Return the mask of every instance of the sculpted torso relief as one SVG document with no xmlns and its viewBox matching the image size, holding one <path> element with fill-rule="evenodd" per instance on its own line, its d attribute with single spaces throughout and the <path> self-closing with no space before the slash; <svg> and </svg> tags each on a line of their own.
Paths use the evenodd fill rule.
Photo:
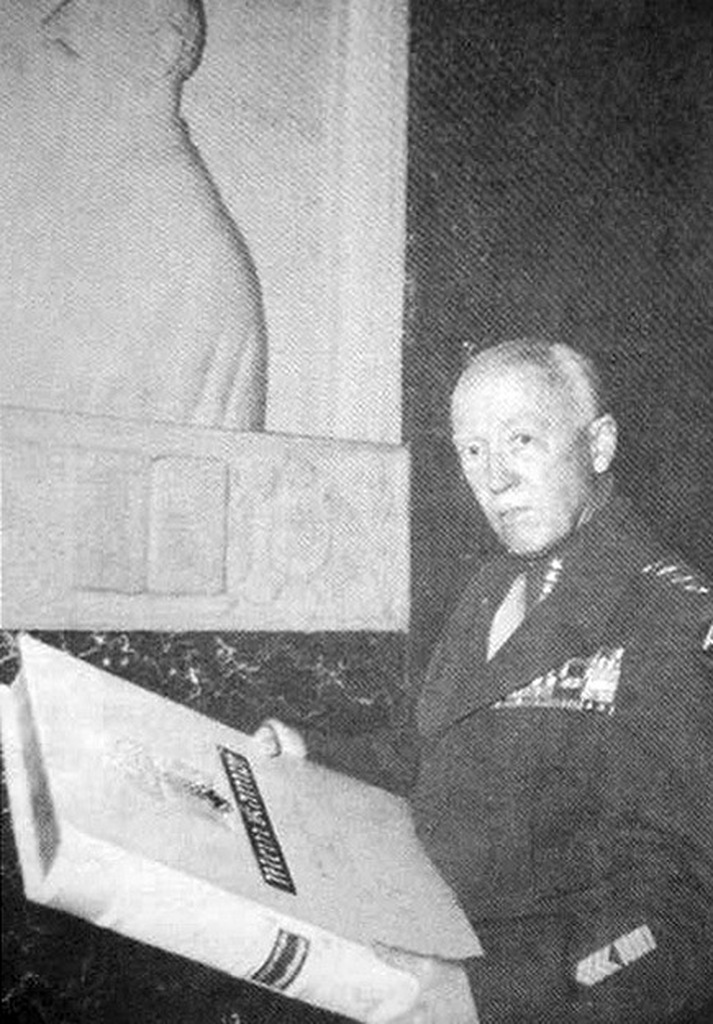
<svg viewBox="0 0 713 1024">
<path fill-rule="evenodd" d="M 4 39 L 0 44 L 0 128 L 4 153 L 0 174 L 0 203 L 4 240 L 0 252 L 0 310 L 5 353 L 0 399 L 11 405 L 244 430 L 263 428 L 266 384 L 266 332 L 258 279 L 247 246 L 220 197 L 178 113 L 181 85 L 201 60 L 205 28 L 200 0 L 123 0 L 115 5 L 93 0 L 0 0 Z"/>
</svg>

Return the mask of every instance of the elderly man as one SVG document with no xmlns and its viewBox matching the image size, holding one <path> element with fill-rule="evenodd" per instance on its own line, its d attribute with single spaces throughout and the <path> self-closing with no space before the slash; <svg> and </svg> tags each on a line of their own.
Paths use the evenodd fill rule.
<svg viewBox="0 0 713 1024">
<path fill-rule="evenodd" d="M 422 978 L 420 1002 L 405 1020 L 446 1024 L 527 1022 L 647 1024 L 703 1020 L 713 992 L 713 603 L 708 585 L 660 547 L 614 489 L 610 471 L 618 434 L 590 360 L 564 345 L 522 339 L 485 350 L 474 357 L 458 382 L 452 401 L 453 437 L 465 478 L 504 549 L 468 585 L 437 647 L 417 706 L 415 733 L 405 732 L 389 747 L 379 735 L 349 742 L 333 737 L 307 736 L 308 752 L 330 763 L 357 771 L 367 758 L 383 772 L 406 777 L 418 833 L 433 860 L 453 887 L 483 942 L 485 957 L 461 964 L 439 963 L 396 953 L 384 953 Z M 274 722 L 259 733 L 274 752 L 301 752 L 302 740 L 292 731 Z"/>
</svg>

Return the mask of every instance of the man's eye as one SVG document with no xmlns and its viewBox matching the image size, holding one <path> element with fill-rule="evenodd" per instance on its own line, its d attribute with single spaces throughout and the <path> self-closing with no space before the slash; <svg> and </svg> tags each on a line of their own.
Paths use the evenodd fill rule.
<svg viewBox="0 0 713 1024">
<path fill-rule="evenodd" d="M 534 440 L 533 435 L 525 432 L 517 432 L 512 436 L 511 440 L 516 447 L 522 448 L 528 446 Z"/>
<path fill-rule="evenodd" d="M 471 458 L 475 458 L 479 456 L 481 452 L 481 446 L 476 443 L 472 443 L 467 445 L 463 447 L 463 452 L 467 457 Z"/>
</svg>

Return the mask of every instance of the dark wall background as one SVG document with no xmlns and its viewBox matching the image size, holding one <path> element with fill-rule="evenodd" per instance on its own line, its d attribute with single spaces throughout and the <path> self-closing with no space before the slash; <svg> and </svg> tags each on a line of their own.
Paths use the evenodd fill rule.
<svg viewBox="0 0 713 1024">
<path fill-rule="evenodd" d="M 663 538 L 701 568 L 713 574 L 713 82 L 713 6 L 708 2 L 650 2 L 639 0 L 412 0 L 412 35 L 407 332 L 405 362 L 406 430 L 414 455 L 413 526 L 413 667 L 418 670 L 440 627 L 453 591 L 493 543 L 458 477 L 448 442 L 447 400 L 468 345 L 478 347 L 508 336 L 545 331 L 594 355 L 607 375 L 623 437 L 617 461 L 619 480 Z"/>
</svg>

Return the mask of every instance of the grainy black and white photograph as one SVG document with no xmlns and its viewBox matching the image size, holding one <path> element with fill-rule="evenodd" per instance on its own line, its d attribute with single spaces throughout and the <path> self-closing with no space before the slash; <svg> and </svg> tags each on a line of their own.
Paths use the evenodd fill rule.
<svg viewBox="0 0 713 1024">
<path fill-rule="evenodd" d="M 2 1019 L 21 1024 L 703 1024 L 713 1022 L 713 5 L 697 0 L 0 0 L 0 387 L 2 498 L 0 649 L 2 956 Z"/>
</svg>

